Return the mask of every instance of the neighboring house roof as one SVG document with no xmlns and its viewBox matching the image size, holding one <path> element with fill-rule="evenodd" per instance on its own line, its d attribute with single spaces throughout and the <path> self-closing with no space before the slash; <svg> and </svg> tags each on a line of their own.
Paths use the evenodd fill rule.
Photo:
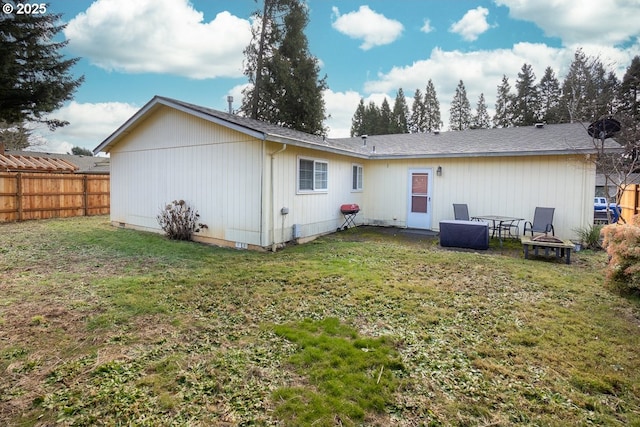
<svg viewBox="0 0 640 427">
<path fill-rule="evenodd" d="M 627 185 L 632 184 L 640 184 L 640 173 L 632 173 L 627 175 L 619 174 L 613 174 L 609 175 L 608 180 L 608 186 L 616 186 L 619 184 L 623 183 Z M 605 175 L 606 174 L 598 173 L 596 175 L 596 186 L 603 187 L 605 186 L 605 182 L 607 178 Z"/>
<path fill-rule="evenodd" d="M 110 170 L 109 162 L 110 158 L 104 157 L 80 156 L 67 154 L 49 153 L 26 151 L 6 151 L 4 155 L 0 154 L 0 170 L 23 171 L 54 172 L 66 172 L 92 174 L 108 174 Z"/>
<path fill-rule="evenodd" d="M 362 138 L 329 138 L 298 131 L 256 120 L 203 107 L 164 97 L 156 96 L 143 107 L 132 117 L 94 149 L 94 154 L 103 151 L 108 152 L 111 147 L 117 144 L 121 137 L 127 134 L 145 117 L 157 108 L 167 106 L 255 137 L 255 138 L 363 158 L 377 159 L 508 156 L 579 154 L 598 153 L 592 137 L 587 134 L 587 124 L 577 123 L 491 129 L 485 129 L 431 133 L 383 135 L 370 136 L 366 138 L 366 146 Z M 611 139 L 606 139 L 604 149 L 610 152 L 621 151 L 621 146 Z"/>
<path fill-rule="evenodd" d="M 23 156 L 25 155 L 0 154 L 0 170 L 13 172 L 16 171 L 54 172 L 74 172 L 78 167 L 61 159 L 50 158 L 33 155 Z"/>
</svg>

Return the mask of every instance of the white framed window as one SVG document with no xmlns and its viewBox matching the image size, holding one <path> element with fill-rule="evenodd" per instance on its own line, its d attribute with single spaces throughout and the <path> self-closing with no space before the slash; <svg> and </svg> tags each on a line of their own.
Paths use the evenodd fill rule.
<svg viewBox="0 0 640 427">
<path fill-rule="evenodd" d="M 363 187 L 363 166 L 358 164 L 353 164 L 352 167 L 352 190 L 355 191 L 362 191 Z"/>
<path fill-rule="evenodd" d="M 298 192 L 326 192 L 328 189 L 328 162 L 322 160 L 300 157 L 298 160 Z"/>
</svg>

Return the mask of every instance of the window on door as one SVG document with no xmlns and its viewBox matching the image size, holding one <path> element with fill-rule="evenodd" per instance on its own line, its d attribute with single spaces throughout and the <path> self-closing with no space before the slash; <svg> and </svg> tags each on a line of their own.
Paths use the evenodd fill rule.
<svg viewBox="0 0 640 427">
<path fill-rule="evenodd" d="M 412 191 L 411 208 L 411 212 L 420 213 L 427 213 L 428 203 L 427 204 L 428 192 L 428 173 L 412 173 L 412 186 L 411 193 Z"/>
</svg>

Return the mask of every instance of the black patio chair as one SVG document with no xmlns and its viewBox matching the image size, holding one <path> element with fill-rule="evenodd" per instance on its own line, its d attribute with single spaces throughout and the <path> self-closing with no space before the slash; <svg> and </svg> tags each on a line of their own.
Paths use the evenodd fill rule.
<svg viewBox="0 0 640 427">
<path fill-rule="evenodd" d="M 523 234 L 525 234 L 529 231 L 532 237 L 534 232 L 539 233 L 544 233 L 546 234 L 550 232 L 554 235 L 553 219 L 554 213 L 555 208 L 541 207 L 536 207 L 535 209 L 533 221 L 529 221 L 525 222 L 524 227 Z"/>
<path fill-rule="evenodd" d="M 469 217 L 468 208 L 467 204 L 453 204 L 454 214 L 455 221 L 456 220 L 463 220 L 468 221 L 472 219 Z"/>
</svg>

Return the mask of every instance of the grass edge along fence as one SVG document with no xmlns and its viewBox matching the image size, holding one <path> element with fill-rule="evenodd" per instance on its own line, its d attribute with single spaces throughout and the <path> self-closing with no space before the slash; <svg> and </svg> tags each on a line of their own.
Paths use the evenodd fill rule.
<svg viewBox="0 0 640 427">
<path fill-rule="evenodd" d="M 44 173 L 2 172 L 0 176 L 0 223 L 7 222 L 49 218 L 100 215 L 109 213 L 110 201 L 110 175 L 98 174 L 58 174 Z"/>
</svg>

